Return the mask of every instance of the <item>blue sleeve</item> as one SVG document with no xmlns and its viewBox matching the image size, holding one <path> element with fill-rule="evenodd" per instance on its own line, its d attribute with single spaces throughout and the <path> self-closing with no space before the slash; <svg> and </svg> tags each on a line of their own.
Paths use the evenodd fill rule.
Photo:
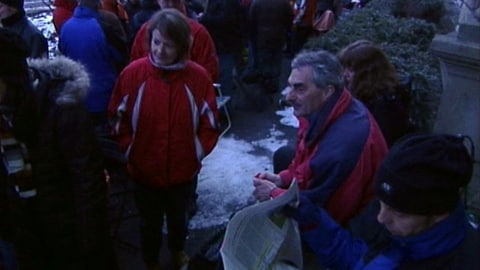
<svg viewBox="0 0 480 270">
<path fill-rule="evenodd" d="M 368 248 L 365 242 L 352 236 L 350 232 L 344 229 L 339 225 L 327 214 L 325 210 L 319 207 L 315 207 L 316 211 L 313 213 L 316 225 L 315 229 L 302 232 L 301 235 L 303 240 L 313 251 L 323 266 L 326 267 L 338 270 L 345 269 L 353 269 L 360 264 L 359 263 L 367 252 Z"/>
<path fill-rule="evenodd" d="M 370 123 L 366 109 L 358 106 L 351 106 L 353 107 L 327 129 L 320 140 L 319 144 L 316 151 L 310 161 L 310 167 L 312 171 L 312 176 L 309 189 L 303 192 L 316 204 L 320 206 L 324 205 L 326 201 L 339 186 L 348 178 L 358 162 L 365 146 L 370 130 Z"/>
</svg>

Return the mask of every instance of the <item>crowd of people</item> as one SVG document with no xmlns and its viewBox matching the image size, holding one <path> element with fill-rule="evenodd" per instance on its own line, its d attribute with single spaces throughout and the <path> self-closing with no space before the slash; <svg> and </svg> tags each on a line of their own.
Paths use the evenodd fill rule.
<svg viewBox="0 0 480 270">
<path fill-rule="evenodd" d="M 274 172 L 263 172 L 253 177 L 254 196 L 260 202 L 281 196 L 294 180 L 301 190 L 299 208 L 286 208 L 284 213 L 298 221 L 305 249 L 317 256 L 324 268 L 343 269 L 480 269 L 480 261 L 474 252 L 480 248 L 480 233 L 467 221 L 460 194 L 472 177 L 473 150 L 468 150 L 468 136 L 441 134 L 416 134 L 410 120 L 410 94 L 401 82 L 395 69 L 379 46 L 368 40 L 355 41 L 334 54 L 324 51 L 301 51 L 308 37 L 317 36 L 316 23 L 326 11 L 338 16 L 342 1 L 312 0 L 209 0 L 125 0 L 54 0 L 53 20 L 59 39 L 58 48 L 61 55 L 48 59 L 47 39 L 26 17 L 23 0 L 0 0 L 0 136 L 3 164 L 0 185 L 0 269 L 119 269 L 109 231 L 108 208 L 108 182 L 121 175 L 133 182 L 135 203 L 141 218 L 141 249 L 143 261 L 148 269 L 161 269 L 159 258 L 165 222 L 168 232 L 167 247 L 173 269 L 185 269 L 189 261 L 185 248 L 189 217 L 195 214 L 197 177 L 204 159 L 216 146 L 220 132 L 215 83 L 220 83 L 225 95 L 236 98 L 235 75 L 246 83 L 257 83 L 264 94 L 272 96 L 279 92 L 282 56 L 286 51 L 292 55 L 286 100 L 300 122 L 296 147 L 286 146 L 276 151 L 273 158 Z M 108 140 L 118 158 L 112 163 L 101 140 Z"/>
</svg>

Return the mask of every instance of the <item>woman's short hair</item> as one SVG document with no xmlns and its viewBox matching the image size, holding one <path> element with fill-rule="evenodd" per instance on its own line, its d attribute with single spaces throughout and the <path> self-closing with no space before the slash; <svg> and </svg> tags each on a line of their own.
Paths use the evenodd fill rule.
<svg viewBox="0 0 480 270">
<path fill-rule="evenodd" d="M 185 16 L 179 11 L 175 9 L 170 8 L 166 8 L 159 11 L 154 14 L 150 20 L 147 30 L 148 32 L 148 40 L 150 45 L 152 38 L 152 34 L 154 30 L 158 30 L 161 34 L 167 37 L 172 40 L 175 44 L 180 59 L 186 58 L 188 55 L 192 41 L 191 32 L 190 26 Z"/>
</svg>

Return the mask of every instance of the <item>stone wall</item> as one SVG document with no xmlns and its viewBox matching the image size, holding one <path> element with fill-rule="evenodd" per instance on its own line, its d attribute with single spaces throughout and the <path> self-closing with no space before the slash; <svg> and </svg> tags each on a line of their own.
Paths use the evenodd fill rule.
<svg viewBox="0 0 480 270">
<path fill-rule="evenodd" d="M 436 35 L 431 45 L 431 51 L 439 57 L 441 67 L 443 90 L 440 106 L 438 110 L 434 131 L 457 134 L 465 134 L 472 138 L 475 148 L 475 153 L 474 175 L 468 190 L 468 204 L 480 213 L 480 123 L 479 119 L 480 113 L 480 34 L 480 23 L 474 13 L 475 9 L 470 6 L 462 5 L 459 16 L 458 26 L 456 31 L 443 35 Z M 478 4 L 480 1 L 474 0 Z"/>
</svg>

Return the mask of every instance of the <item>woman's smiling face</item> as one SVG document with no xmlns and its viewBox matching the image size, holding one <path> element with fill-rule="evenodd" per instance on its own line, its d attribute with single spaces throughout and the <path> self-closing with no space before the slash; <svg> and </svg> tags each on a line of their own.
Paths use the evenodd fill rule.
<svg viewBox="0 0 480 270">
<path fill-rule="evenodd" d="M 155 29 L 152 33 L 151 43 L 150 45 L 152 58 L 155 63 L 165 66 L 175 64 L 178 58 L 178 53 L 176 44 L 170 39 L 164 35 L 161 34 L 159 30 Z"/>
</svg>

